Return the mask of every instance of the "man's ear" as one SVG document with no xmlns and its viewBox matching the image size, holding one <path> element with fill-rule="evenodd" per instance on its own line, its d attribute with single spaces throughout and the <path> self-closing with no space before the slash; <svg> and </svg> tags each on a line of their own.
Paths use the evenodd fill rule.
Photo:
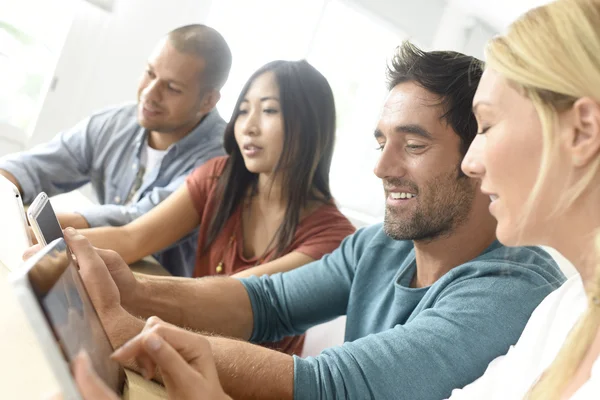
<svg viewBox="0 0 600 400">
<path fill-rule="evenodd" d="M 571 156 L 572 164 L 576 167 L 581 167 L 585 166 L 598 157 L 600 152 L 600 104 L 588 97 L 584 97 L 577 100 L 572 107 L 574 127 L 568 138 L 567 146 Z"/>
<path fill-rule="evenodd" d="M 217 104 L 221 97 L 220 91 L 214 89 L 210 89 L 204 93 L 201 103 L 199 113 L 203 115 L 211 111 Z"/>
</svg>

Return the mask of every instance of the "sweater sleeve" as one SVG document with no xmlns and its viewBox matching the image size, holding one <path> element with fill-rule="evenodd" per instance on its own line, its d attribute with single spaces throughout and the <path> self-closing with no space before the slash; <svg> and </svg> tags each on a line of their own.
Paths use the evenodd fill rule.
<svg viewBox="0 0 600 400">
<path fill-rule="evenodd" d="M 532 310 L 526 305 L 539 303 L 548 292 L 547 287 L 543 290 L 535 290 L 543 283 L 532 274 L 524 273 L 521 277 L 494 275 L 464 280 L 448 286 L 438 297 L 433 307 L 424 310 L 407 323 L 325 350 L 318 357 L 299 358 L 294 356 L 294 399 L 382 399 L 386 398 L 418 400 L 442 399 L 448 397 L 452 388 L 469 383 L 481 375 L 490 360 L 506 352 L 509 343 L 515 343 Z M 487 264 L 482 262 L 481 268 L 486 268 Z M 503 329 L 498 329 L 500 320 Z"/>
<path fill-rule="evenodd" d="M 341 315 L 345 315 L 358 256 L 365 244 L 360 231 L 343 240 L 339 248 L 319 260 L 288 272 L 267 276 L 246 278 L 241 280 L 249 294 L 254 317 L 254 329 L 250 340 L 255 342 L 278 341 L 284 337 L 303 333 L 310 327 L 329 320 Z"/>
</svg>

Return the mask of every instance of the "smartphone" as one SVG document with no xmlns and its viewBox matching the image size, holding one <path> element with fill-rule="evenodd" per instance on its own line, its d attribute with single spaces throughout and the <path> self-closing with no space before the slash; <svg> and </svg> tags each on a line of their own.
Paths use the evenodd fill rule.
<svg viewBox="0 0 600 400">
<path fill-rule="evenodd" d="M 122 393 L 125 379 L 124 371 L 120 364 L 110 358 L 113 348 L 79 274 L 77 262 L 71 254 L 63 239 L 58 239 L 46 246 L 26 262 L 23 268 L 14 271 L 10 277 L 12 287 L 39 341 L 52 370 L 61 388 L 64 398 L 70 400 L 82 400 L 70 371 L 73 360 L 81 350 L 85 350 L 90 357 L 95 371 L 109 388 L 118 393 Z"/>
<path fill-rule="evenodd" d="M 28 209 L 27 212 L 28 219 L 38 243 L 42 246 L 44 246 L 58 238 L 63 238 L 63 234 L 62 229 L 46 193 L 40 192 Z"/>
</svg>

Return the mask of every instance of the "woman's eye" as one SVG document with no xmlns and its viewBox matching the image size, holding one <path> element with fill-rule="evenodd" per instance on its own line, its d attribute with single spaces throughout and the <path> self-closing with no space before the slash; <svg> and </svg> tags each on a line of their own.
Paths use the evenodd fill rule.
<svg viewBox="0 0 600 400">
<path fill-rule="evenodd" d="M 479 135 L 480 134 L 485 134 L 490 128 L 490 126 L 482 128 L 482 130 L 476 133 Z"/>
<path fill-rule="evenodd" d="M 264 112 L 268 114 L 274 114 L 278 113 L 278 110 L 276 109 L 265 109 Z"/>
</svg>

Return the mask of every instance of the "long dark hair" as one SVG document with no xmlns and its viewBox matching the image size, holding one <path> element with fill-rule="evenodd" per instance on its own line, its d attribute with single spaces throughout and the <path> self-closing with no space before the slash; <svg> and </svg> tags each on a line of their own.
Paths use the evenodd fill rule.
<svg viewBox="0 0 600 400">
<path fill-rule="evenodd" d="M 271 70 L 274 74 L 279 88 L 280 102 L 284 127 L 284 139 L 282 153 L 274 170 L 274 175 L 281 177 L 282 196 L 287 199 L 287 204 L 284 219 L 276 234 L 276 248 L 275 257 L 279 257 L 292 242 L 299 222 L 301 210 L 312 200 L 328 202 L 332 199 L 329 184 L 329 175 L 335 139 L 336 115 L 333 93 L 327 80 L 323 75 L 305 60 L 300 61 L 274 61 L 265 65 L 255 72 L 245 84 L 236 103 L 232 116 L 224 132 L 224 147 L 229 156 L 222 174 L 218 179 L 215 199 L 218 203 L 217 209 L 212 218 L 204 246 L 204 251 L 212 244 L 227 222 L 248 193 L 256 193 L 258 176 L 247 169 L 234 135 L 234 126 L 239 114 L 240 105 L 253 81 L 259 76 Z"/>
</svg>

